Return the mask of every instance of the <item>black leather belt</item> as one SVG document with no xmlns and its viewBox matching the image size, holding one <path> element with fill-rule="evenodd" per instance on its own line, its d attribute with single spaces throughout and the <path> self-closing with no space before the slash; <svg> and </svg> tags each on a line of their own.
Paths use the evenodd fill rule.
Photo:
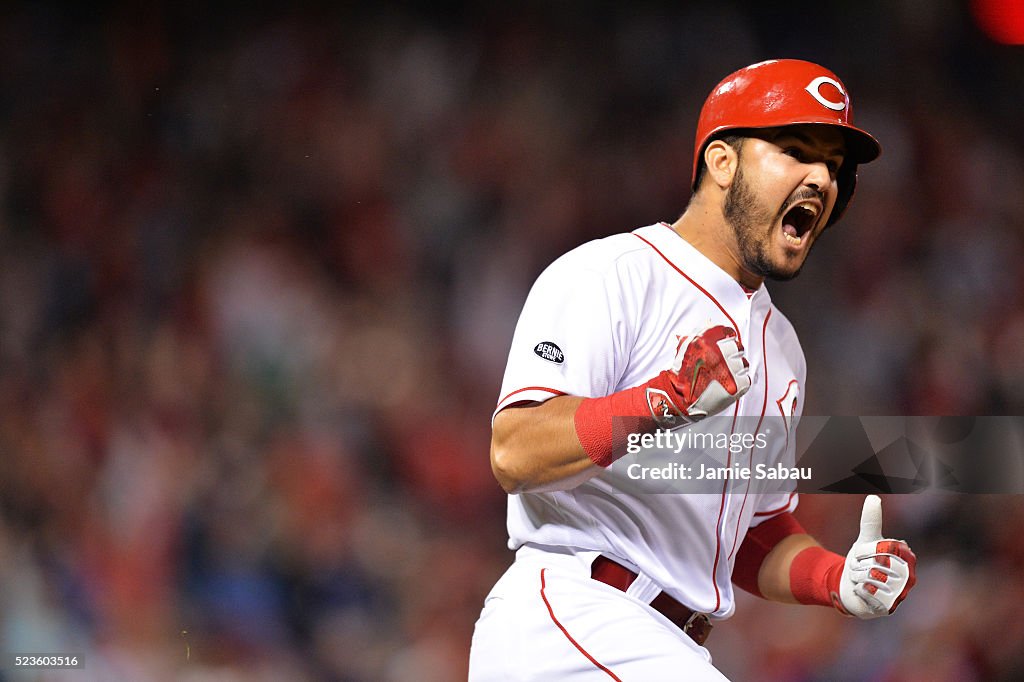
<svg viewBox="0 0 1024 682">
<path fill-rule="evenodd" d="M 706 614 L 691 610 L 664 592 L 661 592 L 650 602 L 650 606 L 667 618 L 699 645 L 703 645 L 707 639 L 713 626 Z M 625 592 L 638 576 L 629 569 L 602 555 L 595 559 L 592 565 L 591 577 L 610 586 Z"/>
</svg>

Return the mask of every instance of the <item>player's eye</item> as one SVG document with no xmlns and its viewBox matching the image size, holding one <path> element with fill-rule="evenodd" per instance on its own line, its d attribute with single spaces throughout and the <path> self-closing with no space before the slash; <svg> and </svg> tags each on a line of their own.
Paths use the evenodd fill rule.
<svg viewBox="0 0 1024 682">
<path fill-rule="evenodd" d="M 801 163 L 810 163 L 820 160 L 820 157 L 813 157 L 807 152 L 801 148 L 797 147 L 788 147 L 783 150 L 783 153 L 793 158 Z M 834 159 L 823 159 L 831 175 L 835 175 L 841 165 L 841 161 Z"/>
<path fill-rule="evenodd" d="M 806 159 L 804 152 L 800 148 L 794 147 L 788 147 L 790 148 L 785 148 L 783 153 L 797 160 L 798 161 L 802 162 Z"/>
</svg>

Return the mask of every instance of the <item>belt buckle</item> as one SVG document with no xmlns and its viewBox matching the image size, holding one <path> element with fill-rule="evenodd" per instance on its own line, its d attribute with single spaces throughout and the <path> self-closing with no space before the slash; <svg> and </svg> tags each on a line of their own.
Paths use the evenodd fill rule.
<svg viewBox="0 0 1024 682">
<path fill-rule="evenodd" d="M 683 625 L 682 629 L 684 633 L 692 639 L 699 645 L 703 645 L 710 633 L 713 625 L 707 614 L 700 612 L 694 611 Z"/>
</svg>

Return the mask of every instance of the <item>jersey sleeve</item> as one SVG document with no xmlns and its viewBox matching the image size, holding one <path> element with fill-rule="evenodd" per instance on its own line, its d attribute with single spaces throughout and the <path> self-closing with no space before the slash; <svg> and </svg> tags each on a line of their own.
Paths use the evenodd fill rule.
<svg viewBox="0 0 1024 682">
<path fill-rule="evenodd" d="M 777 493 L 767 494 L 760 496 L 760 503 L 751 520 L 750 527 L 753 528 L 768 520 L 785 513 L 792 513 L 797 507 L 799 503 L 799 495 L 795 492 L 790 493 Z"/>
<path fill-rule="evenodd" d="M 629 350 L 628 307 L 620 290 L 615 261 L 595 264 L 590 262 L 597 243 L 593 242 L 557 259 L 538 277 L 527 298 L 514 334 L 498 403 L 494 414 L 508 406 L 524 402 L 541 402 L 559 395 L 590 397 L 603 396 L 613 392 L 626 365 Z"/>
</svg>

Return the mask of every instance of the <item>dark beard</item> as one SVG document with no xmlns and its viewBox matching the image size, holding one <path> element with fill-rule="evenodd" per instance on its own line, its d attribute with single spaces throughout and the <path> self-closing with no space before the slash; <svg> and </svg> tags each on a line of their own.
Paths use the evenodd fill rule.
<svg viewBox="0 0 1024 682">
<path fill-rule="evenodd" d="M 786 281 L 794 279 L 800 272 L 802 266 L 791 272 L 779 270 L 769 259 L 766 246 L 770 238 L 771 230 L 780 215 L 773 215 L 769 210 L 758 203 L 750 187 L 746 182 L 740 165 L 733 183 L 726 194 L 723 207 L 724 218 L 733 230 L 743 267 L 754 275 L 778 281 Z M 766 232 L 758 233 L 759 226 L 767 225 Z"/>
</svg>

